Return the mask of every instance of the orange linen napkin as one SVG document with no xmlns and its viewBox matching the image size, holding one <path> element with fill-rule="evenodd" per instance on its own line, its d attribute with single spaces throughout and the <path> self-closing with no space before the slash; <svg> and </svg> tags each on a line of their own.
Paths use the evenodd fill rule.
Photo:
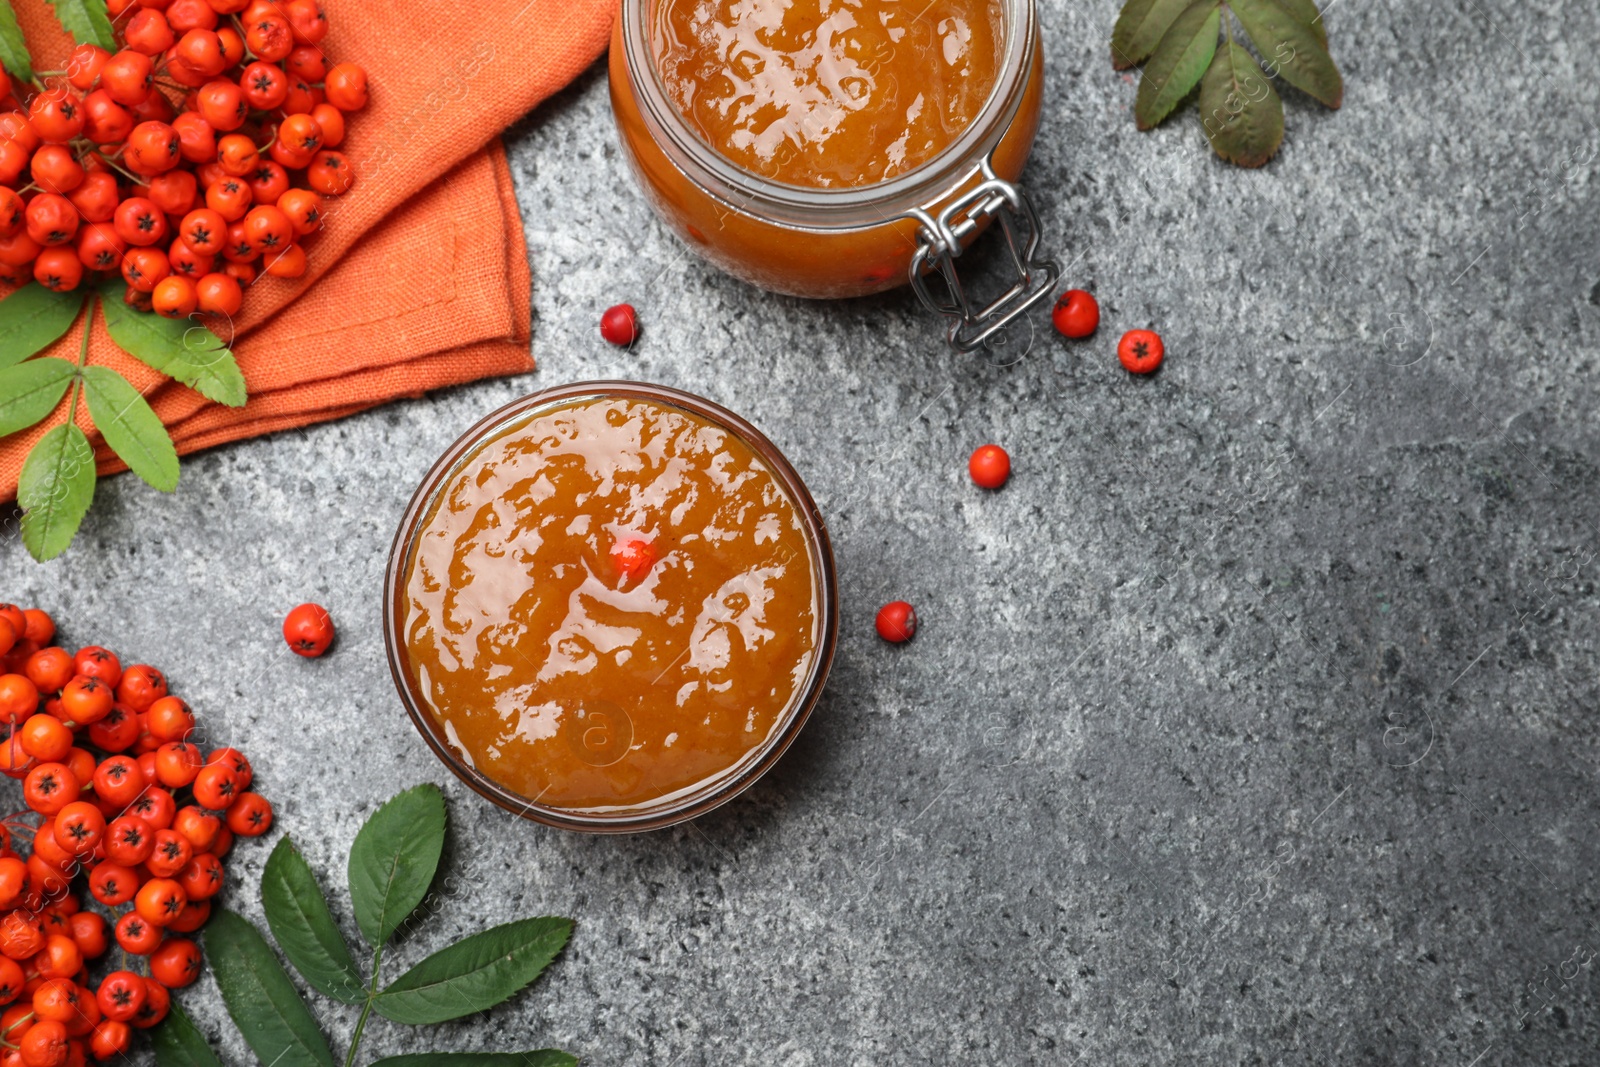
<svg viewBox="0 0 1600 1067">
<path fill-rule="evenodd" d="M 320 46 L 332 63 L 346 59 L 366 67 L 372 89 L 369 107 L 349 116 L 345 151 L 357 176 L 351 192 L 329 201 L 324 226 L 307 242 L 308 272 L 295 281 L 263 277 L 248 290 L 230 342 L 249 387 L 250 400 L 242 410 L 219 406 L 133 361 L 112 344 L 97 313 L 89 360 L 118 369 L 145 394 L 170 430 L 179 453 L 342 416 L 403 396 L 490 376 L 530 370 L 530 279 L 522 228 L 499 131 L 572 80 L 603 52 L 614 16 L 615 0 L 490 0 L 489 5 L 417 0 L 400 7 L 377 0 L 322 0 L 332 29 Z M 13 1 L 38 69 L 60 69 L 71 47 L 44 0 Z M 44 424 L 0 440 L 0 500 L 15 499 L 18 473 L 32 443 L 67 416 L 65 401 Z M 82 321 L 45 353 L 77 361 Z M 95 437 L 101 472 L 126 469 Z M 87 411 L 79 407 L 80 425 L 89 426 Z"/>
</svg>

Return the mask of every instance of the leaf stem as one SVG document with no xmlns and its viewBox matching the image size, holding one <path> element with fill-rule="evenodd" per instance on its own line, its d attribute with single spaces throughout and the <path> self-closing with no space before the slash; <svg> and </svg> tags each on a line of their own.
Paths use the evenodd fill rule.
<svg viewBox="0 0 1600 1067">
<path fill-rule="evenodd" d="M 86 293 L 84 305 L 85 309 L 83 333 L 76 373 L 74 377 L 68 411 L 68 421 L 76 423 L 76 408 L 82 385 L 83 378 L 82 373 L 87 364 L 90 336 L 92 329 L 94 310 L 93 296 Z"/>
<path fill-rule="evenodd" d="M 365 1026 L 373 1007 L 374 998 L 369 995 L 352 1035 L 350 1047 L 344 1062 L 344 1067 L 353 1067 L 358 1046 Z"/>
<path fill-rule="evenodd" d="M 372 1011 L 379 988 L 382 952 L 382 945 L 374 948 L 371 970 L 372 975 L 364 1007 L 353 1032 L 349 1049 L 343 1067 L 353 1067 L 357 1050 L 367 1021 Z"/>
</svg>

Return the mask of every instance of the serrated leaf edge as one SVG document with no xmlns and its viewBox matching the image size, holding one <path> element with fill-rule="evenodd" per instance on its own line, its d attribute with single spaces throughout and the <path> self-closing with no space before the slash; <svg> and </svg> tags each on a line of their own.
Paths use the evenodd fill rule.
<svg viewBox="0 0 1600 1067">
<path fill-rule="evenodd" d="M 145 482 L 160 491 L 170 492 L 176 489 L 180 473 L 178 455 L 164 424 L 137 389 L 113 368 L 98 365 L 83 367 L 86 400 L 91 418 L 105 443 Z M 135 427 L 128 417 L 129 412 L 142 412 L 160 432 L 159 442 L 153 446 L 144 439 L 149 435 Z M 112 410 L 105 405 L 115 405 L 119 400 L 126 401 L 120 409 Z M 125 435 L 127 440 L 121 445 L 117 439 Z M 122 398 L 114 396 L 114 392 L 123 392 Z M 111 433 L 107 432 L 108 426 L 117 428 Z"/>
<path fill-rule="evenodd" d="M 314 979 L 288 951 L 278 922 L 274 921 L 274 908 L 268 905 L 266 897 L 266 878 L 274 872 L 280 850 L 284 850 L 303 866 L 322 902 L 330 923 L 334 923 L 327 905 L 327 899 L 300 851 L 290 837 L 284 836 L 267 859 L 262 878 L 262 901 L 269 927 L 289 961 L 306 981 L 325 995 L 347 1004 L 359 1003 L 365 999 L 367 991 L 361 981 L 348 945 L 334 924 L 333 929 L 345 954 L 345 963 L 349 963 L 351 982 L 349 989 L 330 990 Z M 289 891 L 289 903 L 298 918 L 320 945 L 322 940 L 316 933 L 309 916 L 294 893 Z M 332 959 L 336 967 L 342 962 L 337 959 Z M 287 879 L 280 878 L 287 886 Z"/>
</svg>

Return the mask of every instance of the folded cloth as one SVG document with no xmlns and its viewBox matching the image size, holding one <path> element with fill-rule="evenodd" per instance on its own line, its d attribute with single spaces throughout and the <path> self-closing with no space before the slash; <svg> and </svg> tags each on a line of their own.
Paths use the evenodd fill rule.
<svg viewBox="0 0 1600 1067">
<path fill-rule="evenodd" d="M 357 177 L 350 192 L 328 201 L 322 228 L 306 242 L 308 269 L 300 279 L 258 278 L 227 337 L 250 389 L 245 408 L 224 408 L 140 365 L 114 346 L 96 314 L 89 360 L 117 369 L 148 397 L 182 452 L 347 415 L 395 398 L 486 377 L 530 370 L 530 276 L 522 227 L 499 131 L 572 80 L 602 54 L 615 12 L 615 0 L 507 0 L 484 7 L 441 0 L 416 0 L 401 8 L 374 0 L 324 0 L 331 29 L 320 46 L 330 61 L 359 62 L 370 75 L 370 104 L 350 117 L 344 151 Z M 72 46 L 45 0 L 12 0 L 38 69 L 61 69 Z M 65 400 L 49 420 L 0 440 L 0 500 L 14 500 L 21 465 L 36 439 L 67 417 Z M 76 362 L 81 341 L 81 322 L 45 353 Z M 125 469 L 94 434 L 101 472 Z M 79 425 L 91 425 L 80 405 Z"/>
</svg>

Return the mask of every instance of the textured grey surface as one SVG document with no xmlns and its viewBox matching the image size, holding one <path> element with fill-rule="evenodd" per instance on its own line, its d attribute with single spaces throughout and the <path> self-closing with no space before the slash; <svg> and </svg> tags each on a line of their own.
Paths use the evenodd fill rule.
<svg viewBox="0 0 1600 1067">
<path fill-rule="evenodd" d="M 823 306 L 757 294 L 701 266 L 651 219 L 618 157 L 599 70 L 520 124 L 510 139 L 533 265 L 537 372 L 195 457 L 169 499 L 123 476 L 103 485 L 85 533 L 64 561 L 37 568 L 5 537 L 6 597 L 49 606 L 72 642 L 102 641 L 162 665 L 222 736 L 236 737 L 323 879 L 343 892 L 342 857 L 362 816 L 402 786 L 431 779 L 450 794 L 457 893 L 395 956 L 399 965 L 483 924 L 546 911 L 579 918 L 573 946 L 529 995 L 436 1038 L 452 1048 L 566 1047 L 593 1064 L 1310 1064 L 1573 1065 L 1600 1062 L 1600 933 L 1596 551 L 1600 544 L 1600 233 L 1595 195 L 1598 11 L 1586 2 L 1335 3 L 1327 16 L 1349 95 L 1336 115 L 1290 95 L 1286 148 L 1264 172 L 1239 172 L 1211 158 L 1192 110 L 1153 135 L 1133 130 L 1133 85 L 1105 61 L 1113 3 L 1045 4 L 1049 83 L 1042 137 L 1027 176 L 1072 281 L 1100 294 L 1101 335 L 1076 345 L 1046 335 L 1014 366 L 954 357 L 905 295 Z M 632 839 L 585 839 L 518 823 L 455 785 L 402 718 L 382 659 L 376 592 L 396 517 L 425 465 L 476 417 L 538 385 L 601 376 L 649 379 L 701 392 L 746 414 L 790 454 L 830 519 L 846 592 L 842 647 L 825 701 L 791 754 L 745 798 L 690 826 Z M 276 633 L 283 610 L 306 598 L 331 607 L 342 641 L 322 662 L 291 662 Z M 1131 326 L 1156 326 L 1169 345 L 1163 373 L 1136 381 L 1114 363 L 1115 337 Z M 980 493 L 964 477 L 966 453 L 988 439 L 1011 450 L 1017 473 L 1001 493 Z M 870 630 L 877 604 L 901 596 L 918 605 L 925 629 L 909 647 L 887 647 Z M 600 309 L 624 298 L 639 306 L 646 332 L 633 353 L 612 351 L 595 334 Z M 248 913 L 264 846 L 244 845 L 228 900 Z M 183 999 L 213 1034 L 226 1031 L 210 979 Z M 369 1029 L 371 1054 L 419 1048 L 414 1032 L 383 1023 Z M 341 1048 L 354 1019 L 330 1011 L 326 1027 Z"/>
</svg>

